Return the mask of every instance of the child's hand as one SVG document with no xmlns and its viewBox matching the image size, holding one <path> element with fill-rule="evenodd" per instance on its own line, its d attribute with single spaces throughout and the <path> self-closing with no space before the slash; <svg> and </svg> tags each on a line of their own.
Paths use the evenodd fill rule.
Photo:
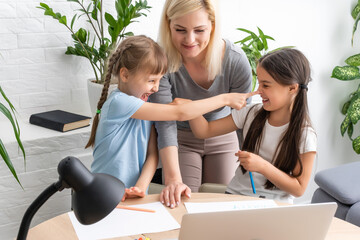
<svg viewBox="0 0 360 240">
<path fill-rule="evenodd" d="M 176 98 L 173 100 L 174 101 L 169 104 L 174 105 L 178 105 L 190 102 L 193 100 L 181 98 Z"/>
<path fill-rule="evenodd" d="M 261 172 L 262 167 L 265 160 L 263 158 L 256 154 L 250 152 L 244 151 L 239 150 L 236 154 L 235 152 L 235 156 L 237 156 L 239 161 L 240 161 L 240 165 L 244 167 L 247 171 L 257 172 Z"/>
<path fill-rule="evenodd" d="M 259 94 L 258 90 L 253 92 L 245 93 L 229 93 L 229 103 L 226 105 L 237 110 L 239 110 L 244 107 L 245 107 L 247 102 L 246 103 L 247 98 L 248 98 L 255 95 Z"/>
<path fill-rule="evenodd" d="M 125 195 L 124 193 L 122 200 L 120 201 L 125 201 L 125 199 L 130 198 L 143 197 L 145 196 L 145 192 L 139 188 L 137 187 L 132 187 L 130 188 L 126 188 L 125 191 Z"/>
</svg>

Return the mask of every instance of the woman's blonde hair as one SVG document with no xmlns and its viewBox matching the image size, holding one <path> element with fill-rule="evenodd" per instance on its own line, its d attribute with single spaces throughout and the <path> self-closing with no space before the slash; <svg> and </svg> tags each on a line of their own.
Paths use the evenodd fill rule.
<svg viewBox="0 0 360 240">
<path fill-rule="evenodd" d="M 167 55 L 169 67 L 168 71 L 173 72 L 178 71 L 182 63 L 182 59 L 181 55 L 172 43 L 170 27 L 170 22 L 174 19 L 196 11 L 201 9 L 205 9 L 209 16 L 209 19 L 212 24 L 212 31 L 210 35 L 210 40 L 207 47 L 207 51 L 205 59 L 205 65 L 208 70 L 209 79 L 214 79 L 216 75 L 220 74 L 222 61 L 222 40 L 220 35 L 220 31 L 214 4 L 211 0 L 166 0 L 161 18 L 158 43 L 164 48 Z"/>
</svg>

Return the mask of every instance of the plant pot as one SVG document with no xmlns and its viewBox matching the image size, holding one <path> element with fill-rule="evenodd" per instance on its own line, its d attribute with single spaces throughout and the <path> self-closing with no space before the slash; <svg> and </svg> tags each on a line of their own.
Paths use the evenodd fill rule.
<svg viewBox="0 0 360 240">
<path fill-rule="evenodd" d="M 101 93 L 103 88 L 103 84 L 95 83 L 95 80 L 93 79 L 88 79 L 87 84 L 88 93 L 89 103 L 92 115 L 93 116 L 95 116 L 98 102 L 101 96 Z M 109 88 L 108 95 L 114 90 L 116 89 L 118 85 L 116 84 L 110 84 Z"/>
</svg>

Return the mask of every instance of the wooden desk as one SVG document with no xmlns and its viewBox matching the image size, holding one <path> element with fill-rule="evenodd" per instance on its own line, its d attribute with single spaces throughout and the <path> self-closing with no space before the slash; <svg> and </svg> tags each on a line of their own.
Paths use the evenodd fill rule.
<svg viewBox="0 0 360 240">
<path fill-rule="evenodd" d="M 42 223 L 30 229 L 27 240 L 65 240 L 63 239 L 72 240 L 76 240 L 77 236 L 67 213 L 65 213 Z M 360 228 L 354 225 L 337 218 L 333 218 L 326 240 L 356 240 L 360 239 Z M 258 200 L 257 198 L 235 195 L 208 193 L 192 193 L 191 199 L 183 198 L 183 201 L 194 202 L 226 201 L 253 200 Z M 171 231 L 140 235 L 127 237 L 113 238 L 113 240 L 133 240 L 145 236 L 151 238 L 151 240 L 160 240 L 170 238 L 177 238 L 178 236 L 179 230 L 173 230 Z M 159 200 L 159 194 L 149 195 L 144 198 L 130 199 L 126 201 L 125 205 L 142 204 L 157 201 Z M 172 209 L 167 209 L 180 224 L 182 216 L 187 212 L 183 203 L 179 207 Z"/>
</svg>

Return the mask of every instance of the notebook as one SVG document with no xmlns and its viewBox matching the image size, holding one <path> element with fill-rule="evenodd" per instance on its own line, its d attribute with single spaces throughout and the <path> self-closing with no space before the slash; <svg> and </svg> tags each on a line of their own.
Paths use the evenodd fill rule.
<svg viewBox="0 0 360 240">
<path fill-rule="evenodd" d="M 270 208 L 254 209 L 214 212 L 186 214 L 183 216 L 178 240 L 220 240 L 224 239 L 229 240 L 306 240 L 324 240 L 337 207 L 336 203 L 332 202 L 330 203 L 324 203 L 301 205 L 293 205 Z"/>
</svg>

